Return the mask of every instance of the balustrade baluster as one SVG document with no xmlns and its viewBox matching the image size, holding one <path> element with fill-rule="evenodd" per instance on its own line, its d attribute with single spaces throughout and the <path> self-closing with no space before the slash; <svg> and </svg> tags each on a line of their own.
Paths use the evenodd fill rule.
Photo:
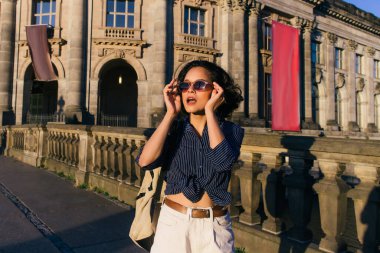
<svg viewBox="0 0 380 253">
<path fill-rule="evenodd" d="M 124 159 L 125 155 L 124 156 L 124 151 L 126 148 L 126 141 L 123 137 L 123 139 L 117 139 L 117 145 L 118 145 L 115 151 L 117 154 L 118 174 L 117 179 L 119 182 L 123 182 L 126 178 L 127 177 L 126 172 L 126 164 Z"/>
<path fill-rule="evenodd" d="M 115 179 L 119 173 L 117 169 L 117 157 L 116 150 L 118 146 L 117 147 L 116 139 L 113 137 L 111 137 L 110 139 L 109 137 L 110 143 L 108 150 L 109 158 L 109 172 L 108 174 L 111 179 Z"/>
<path fill-rule="evenodd" d="M 135 182 L 134 183 L 135 186 L 140 187 L 143 179 L 143 172 L 141 168 L 135 163 L 135 160 L 139 152 L 140 147 L 144 144 L 142 140 L 139 144 L 139 141 L 137 140 L 133 140 L 132 143 L 132 149 L 131 156 L 132 154 L 131 161 L 131 168 L 133 172 L 134 170 L 137 178 Z"/>
<path fill-rule="evenodd" d="M 324 176 L 324 178 L 312 186 L 318 194 L 319 203 L 321 220 L 321 226 L 326 236 L 322 239 L 319 245 L 319 249 L 329 252 L 338 252 L 344 248 L 344 243 L 341 237 L 345 226 L 347 206 L 347 193 L 349 186 L 339 177 L 343 172 L 340 168 L 338 162 L 331 160 L 319 159 L 318 162 L 320 168 Z"/>
<path fill-rule="evenodd" d="M 282 223 L 281 216 L 284 210 L 285 196 L 285 188 L 282 181 L 283 173 L 280 169 L 282 162 L 281 155 L 274 153 L 262 153 L 258 166 L 262 171 L 262 173 L 258 175 L 258 180 L 261 181 L 261 187 L 263 199 L 264 209 L 265 214 L 267 218 L 263 223 L 263 230 L 267 231 L 274 234 L 278 234 L 282 232 Z"/>
</svg>

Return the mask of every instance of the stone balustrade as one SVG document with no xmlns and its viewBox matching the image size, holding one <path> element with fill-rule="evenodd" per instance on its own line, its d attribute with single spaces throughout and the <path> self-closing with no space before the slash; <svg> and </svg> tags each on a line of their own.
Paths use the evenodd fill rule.
<svg viewBox="0 0 380 253">
<path fill-rule="evenodd" d="M 234 221 L 233 226 L 236 238 L 236 244 L 245 247 L 247 252 L 287 252 L 291 249 L 296 252 L 339 252 L 346 249 L 352 252 L 377 252 L 379 246 L 380 216 L 380 142 L 375 140 L 355 140 L 336 138 L 280 135 L 276 133 L 247 133 L 244 139 L 239 160 L 233 168 L 230 187 L 233 199 L 230 209 Z M 29 125 L 7 127 L 7 146 L 5 154 L 36 166 L 43 166 L 51 170 L 75 176 L 77 185 L 86 184 L 93 188 L 97 187 L 127 203 L 133 205 L 143 177 L 142 171 L 134 162 L 140 148 L 145 142 L 149 131 L 145 129 L 49 124 L 45 126 Z"/>
<path fill-rule="evenodd" d="M 105 28 L 104 29 L 104 34 L 105 38 L 125 39 L 141 40 L 142 38 L 141 34 L 142 34 L 140 29 L 136 29 L 120 28 L 111 27 L 107 27 Z"/>
<path fill-rule="evenodd" d="M 178 37 L 178 43 L 181 44 L 189 45 L 193 46 L 204 47 L 212 49 L 214 49 L 214 40 L 211 38 L 210 38 L 199 36 L 188 34 L 180 34 Z"/>
</svg>

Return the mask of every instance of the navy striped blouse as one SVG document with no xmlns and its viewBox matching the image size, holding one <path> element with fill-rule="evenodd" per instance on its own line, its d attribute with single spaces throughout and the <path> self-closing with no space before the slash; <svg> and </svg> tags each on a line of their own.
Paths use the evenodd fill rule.
<svg viewBox="0 0 380 253">
<path fill-rule="evenodd" d="M 194 203 L 200 200 L 205 191 L 207 192 L 214 204 L 223 206 L 228 205 L 231 201 L 231 195 L 227 190 L 231 175 L 232 166 L 239 156 L 244 133 L 244 129 L 234 123 L 227 121 L 220 121 L 220 126 L 225 138 L 224 140 L 213 149 L 211 150 L 208 133 L 206 124 L 201 137 L 197 135 L 196 131 L 190 123 L 188 119 L 184 119 L 184 124 L 180 124 L 181 128 L 169 134 L 165 142 L 163 151 L 160 157 L 149 165 L 143 169 L 153 169 L 162 166 L 167 169 L 165 180 L 167 184 L 165 195 L 177 194 L 182 192 L 188 199 Z M 136 160 L 137 164 L 140 156 L 139 154 Z M 144 148 L 142 147 L 140 154 Z"/>
</svg>

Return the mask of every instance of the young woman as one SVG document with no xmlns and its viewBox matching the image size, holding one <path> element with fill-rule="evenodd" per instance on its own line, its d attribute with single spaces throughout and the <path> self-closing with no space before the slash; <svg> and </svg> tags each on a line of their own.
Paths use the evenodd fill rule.
<svg viewBox="0 0 380 253">
<path fill-rule="evenodd" d="M 225 253 L 234 252 L 234 237 L 230 217 L 227 208 L 231 201 L 231 195 L 227 190 L 231 175 L 232 166 L 239 156 L 244 130 L 239 126 L 223 119 L 232 113 L 243 99 L 239 88 L 225 71 L 214 63 L 203 61 L 192 61 L 186 65 L 180 73 L 177 80 L 173 80 L 164 88 L 163 93 L 167 111 L 161 123 L 143 148 L 137 160 L 138 165 L 146 169 L 151 169 L 164 165 L 167 170 L 165 179 L 167 183 L 164 200 L 158 221 L 156 233 L 151 252 L 156 253 L 203 253 Z M 181 124 L 173 124 L 181 110 L 188 115 Z"/>
</svg>

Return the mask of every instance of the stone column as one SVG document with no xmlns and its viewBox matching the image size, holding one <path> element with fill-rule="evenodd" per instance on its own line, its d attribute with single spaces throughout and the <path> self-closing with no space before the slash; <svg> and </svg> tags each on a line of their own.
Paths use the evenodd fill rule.
<svg viewBox="0 0 380 253">
<path fill-rule="evenodd" d="M 167 50 L 166 46 L 167 34 L 167 12 L 168 4 L 167 0 L 155 0 L 154 3 L 154 14 L 152 18 L 154 23 L 154 36 L 152 49 L 154 50 L 153 63 L 153 70 L 152 81 L 149 88 L 151 91 L 151 126 L 156 126 L 161 120 L 164 114 L 164 102 L 162 92 L 163 88 L 166 83 L 167 61 Z"/>
<path fill-rule="evenodd" d="M 248 47 L 249 55 L 248 53 L 249 69 L 248 71 L 249 75 L 249 99 L 248 107 L 249 109 L 249 118 L 253 120 L 258 120 L 258 83 L 259 82 L 258 77 L 258 73 L 259 69 L 258 64 L 258 55 L 259 53 L 258 48 L 258 17 L 261 10 L 261 4 L 254 2 L 250 9 L 248 24 Z"/>
<path fill-rule="evenodd" d="M 282 232 L 281 225 L 282 225 L 281 216 L 284 210 L 285 196 L 285 188 L 282 183 L 282 173 L 284 173 L 280 170 L 281 164 L 281 158 L 278 154 L 272 153 L 262 153 L 261 157 L 260 164 L 263 169 L 262 173 L 258 175 L 258 180 L 261 181 L 263 201 L 265 214 L 268 218 L 263 222 L 262 229 L 274 234 L 278 234 Z"/>
<path fill-rule="evenodd" d="M 65 110 L 66 120 L 71 123 L 83 122 L 83 108 L 82 93 L 84 94 L 85 86 L 86 88 L 85 79 L 85 65 L 86 61 L 85 56 L 85 43 L 87 35 L 85 31 L 85 24 L 87 24 L 87 10 L 86 6 L 87 1 L 83 0 L 71 0 L 70 5 L 70 15 L 69 22 L 70 36 L 68 42 L 69 47 L 68 72 L 68 85 Z"/>
<path fill-rule="evenodd" d="M 249 225 L 253 225 L 261 223 L 261 217 L 255 212 L 258 208 L 260 200 L 260 183 L 257 179 L 257 176 L 261 171 L 260 167 L 257 164 L 260 159 L 260 155 L 255 153 L 241 152 L 240 158 L 244 164 L 240 169 L 236 171 L 236 175 L 239 177 L 240 183 L 240 188 L 241 200 L 244 211 L 239 217 L 239 221 L 245 224 Z"/>
<path fill-rule="evenodd" d="M 305 116 L 304 128 L 309 129 L 319 129 L 315 122 L 313 122 L 312 115 L 312 80 L 311 49 L 311 37 L 312 31 L 314 24 L 312 21 L 306 21 L 303 31 L 304 61 L 304 106 L 305 112 L 304 116 Z"/>
<path fill-rule="evenodd" d="M 287 188 L 288 196 L 289 213 L 293 224 L 293 226 L 288 232 L 289 239 L 303 243 L 310 242 L 312 238 L 312 233 L 307 227 L 311 217 L 312 199 L 312 190 L 313 178 L 309 175 L 309 171 L 311 164 L 307 162 L 307 154 L 303 151 L 289 150 L 288 153 L 291 172 L 288 172 L 284 179 L 284 183 Z"/>
<path fill-rule="evenodd" d="M 327 57 L 326 62 L 326 87 L 327 99 L 326 116 L 326 120 L 327 130 L 338 131 L 339 129 L 338 124 L 336 120 L 335 109 L 335 45 L 338 38 L 336 34 L 330 33 L 326 33 L 325 38 L 326 42 L 326 53 Z"/>
<path fill-rule="evenodd" d="M 356 50 L 358 46 L 358 42 L 351 40 L 349 40 L 347 44 L 347 54 L 346 52 L 347 57 L 348 81 L 347 89 L 348 97 L 348 102 L 347 100 L 348 106 L 348 130 L 356 132 L 360 131 L 360 127 L 358 125 L 356 115 L 356 74 L 355 62 L 356 58 Z"/>
<path fill-rule="evenodd" d="M 13 124 L 13 117 L 11 105 L 13 74 L 13 55 L 14 51 L 15 29 L 16 5 L 17 1 L 11 0 L 3 0 L 1 3 L 0 14 L 1 20 L 0 35 L 0 71 L 1 75 L 0 82 L 0 126 L 2 125 Z"/>
<path fill-rule="evenodd" d="M 378 246 L 380 235 L 377 227 L 380 222 L 380 218 L 379 214 L 380 210 L 380 190 L 379 186 L 380 174 L 380 170 L 377 165 L 361 163 L 352 163 L 354 173 L 360 180 L 360 184 L 348 191 L 347 196 L 353 199 L 354 203 L 356 224 L 358 239 L 363 247 L 357 252 L 378 252 Z"/>
<path fill-rule="evenodd" d="M 314 190 L 318 193 L 319 204 L 320 208 L 321 226 L 326 237 L 322 238 L 318 248 L 327 252 L 338 252 L 343 248 L 344 244 L 341 236 L 343 232 L 345 225 L 347 206 L 347 198 L 346 194 L 350 187 L 339 177 L 343 171 L 339 168 L 339 163 L 335 161 L 331 160 L 319 159 L 318 161 L 321 170 L 325 177 L 313 186 Z"/>
<path fill-rule="evenodd" d="M 238 0 L 232 0 L 232 16 L 233 28 L 231 36 L 232 38 L 232 43 L 231 68 L 231 73 L 234 80 L 240 87 L 244 98 L 247 98 L 245 87 L 245 55 L 244 24 L 245 18 L 244 18 L 247 7 L 246 2 Z M 234 120 L 238 120 L 244 117 L 245 111 L 245 102 L 241 102 L 239 107 L 233 115 Z"/>
<path fill-rule="evenodd" d="M 367 113 L 368 120 L 368 125 L 367 123 L 366 131 L 370 133 L 374 133 L 378 132 L 378 130 L 375 123 L 375 100 L 374 102 L 375 97 L 372 95 L 375 93 L 374 74 L 374 58 L 373 58 L 376 52 L 375 48 L 370 47 L 366 47 L 366 53 L 365 57 L 366 61 L 366 69 L 368 70 L 366 74 L 368 78 L 367 77 L 368 92 L 367 90 L 368 104 L 368 108 L 367 106 L 368 114 Z"/>
</svg>

